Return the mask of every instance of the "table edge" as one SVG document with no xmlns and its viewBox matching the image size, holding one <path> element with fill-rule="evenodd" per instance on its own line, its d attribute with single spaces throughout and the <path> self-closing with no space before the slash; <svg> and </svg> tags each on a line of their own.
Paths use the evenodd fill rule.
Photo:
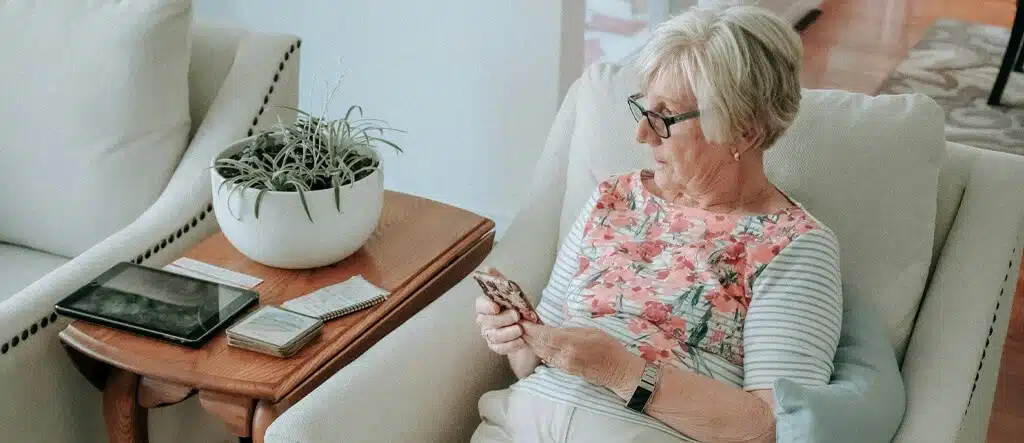
<svg viewBox="0 0 1024 443">
<path fill-rule="evenodd" d="M 121 358 L 114 358 L 112 354 L 118 354 L 119 350 L 96 338 L 79 330 L 73 321 L 58 334 L 60 340 L 78 352 L 90 358 L 128 372 L 142 376 L 185 385 L 199 389 L 205 389 L 228 393 L 239 392 L 239 389 L 222 389 L 227 385 L 243 383 L 252 387 L 243 395 L 248 395 L 253 392 L 261 392 L 272 393 L 274 389 L 273 384 L 247 381 L 243 382 L 233 379 L 189 372 L 177 371 L 173 373 L 158 370 L 156 371 L 140 370 L 144 367 L 138 363 L 144 359 L 135 354 L 121 354 Z M 195 382 L 202 379 L 202 383 Z"/>
<path fill-rule="evenodd" d="M 305 379 L 319 371 L 350 345 L 351 341 L 338 349 L 322 362 L 311 369 L 305 377 L 297 377 L 298 370 L 289 371 L 280 384 L 265 382 L 245 381 L 202 373 L 176 370 L 172 372 L 142 362 L 146 359 L 140 353 L 126 353 L 74 327 L 78 322 L 89 323 L 82 320 L 75 319 L 57 334 L 59 339 L 74 350 L 90 358 L 120 369 L 144 376 L 181 384 L 199 389 L 274 401 L 278 401 L 302 384 Z M 494 231 L 495 222 L 480 215 L 480 222 L 440 254 L 435 262 L 425 268 L 425 272 L 415 275 L 409 280 L 416 283 L 415 289 L 409 289 L 411 295 L 447 268 L 481 239 Z M 120 331 L 127 334 L 132 334 L 127 331 Z"/>
</svg>

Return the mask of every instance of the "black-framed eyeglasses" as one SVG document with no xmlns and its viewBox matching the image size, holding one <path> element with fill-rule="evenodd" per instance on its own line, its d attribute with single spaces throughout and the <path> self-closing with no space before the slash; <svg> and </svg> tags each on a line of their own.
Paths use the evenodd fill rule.
<svg viewBox="0 0 1024 443">
<path fill-rule="evenodd" d="M 631 112 L 638 123 L 642 117 L 646 119 L 650 126 L 660 138 L 670 138 L 670 127 L 675 124 L 683 121 L 698 117 L 700 113 L 699 109 L 671 116 L 665 116 L 653 111 L 647 110 L 638 102 L 645 97 L 645 93 L 637 93 L 628 97 L 628 104 Z"/>
</svg>

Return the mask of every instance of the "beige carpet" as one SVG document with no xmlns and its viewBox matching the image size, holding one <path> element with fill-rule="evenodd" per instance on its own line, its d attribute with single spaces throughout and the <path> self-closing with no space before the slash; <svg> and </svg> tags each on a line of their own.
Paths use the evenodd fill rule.
<svg viewBox="0 0 1024 443">
<path fill-rule="evenodd" d="M 1005 90 L 1000 108 L 989 106 L 987 100 L 1005 50 L 1010 31 L 1006 28 L 945 19 L 936 21 L 921 40 L 881 86 L 879 94 L 923 93 L 934 99 L 946 112 L 946 139 L 982 148 L 1014 153 L 1024 155 L 1024 73 L 1012 73 Z"/>
</svg>

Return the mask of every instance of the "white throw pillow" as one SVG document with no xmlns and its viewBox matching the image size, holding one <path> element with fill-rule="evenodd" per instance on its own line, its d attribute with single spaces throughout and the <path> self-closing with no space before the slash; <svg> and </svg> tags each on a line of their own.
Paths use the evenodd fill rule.
<svg viewBox="0 0 1024 443">
<path fill-rule="evenodd" d="M 935 226 L 938 171 L 944 154 L 943 110 L 923 94 L 874 97 L 836 90 L 805 90 L 800 112 L 791 127 L 766 154 L 766 169 L 773 182 L 803 204 L 839 235 L 845 297 L 867 297 L 883 310 L 889 337 L 901 361 L 927 280 Z M 599 180 L 611 174 L 652 166 L 651 150 L 635 141 L 636 122 L 629 113 L 625 98 L 639 88 L 639 79 L 632 71 L 618 66 L 594 65 L 585 72 L 579 89 L 575 127 L 570 147 L 566 192 L 560 226 L 563 235 Z"/>
<path fill-rule="evenodd" d="M 77 255 L 133 221 L 161 194 L 185 149 L 189 130 L 188 73 L 190 50 L 191 1 L 187 0 L 11 0 L 0 3 L 0 124 L 0 240 L 70 257 Z"/>
</svg>

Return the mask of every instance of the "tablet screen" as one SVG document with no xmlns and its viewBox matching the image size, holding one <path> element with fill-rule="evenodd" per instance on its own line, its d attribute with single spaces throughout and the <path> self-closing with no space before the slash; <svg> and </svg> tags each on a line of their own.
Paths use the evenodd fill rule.
<svg viewBox="0 0 1024 443">
<path fill-rule="evenodd" d="M 218 327 L 226 318 L 231 317 L 255 298 L 255 293 L 245 289 L 200 280 L 163 271 L 122 262 L 60 303 L 64 308 L 119 323 L 193 340 Z"/>
</svg>

